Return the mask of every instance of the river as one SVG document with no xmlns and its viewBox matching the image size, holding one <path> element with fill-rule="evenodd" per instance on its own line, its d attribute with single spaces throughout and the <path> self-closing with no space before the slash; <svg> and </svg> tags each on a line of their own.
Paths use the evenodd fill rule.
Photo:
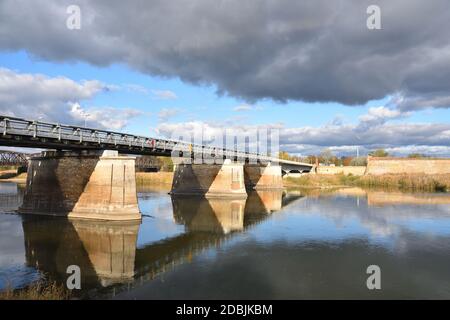
<svg viewBox="0 0 450 320">
<path fill-rule="evenodd" d="M 450 194 L 441 193 L 431 194 L 373 191 L 351 188 L 328 191 L 262 191 L 250 193 L 247 200 L 207 199 L 195 197 L 172 198 L 164 188 L 140 188 L 138 193 L 139 205 L 143 215 L 142 222 L 120 223 L 85 221 L 69 221 L 63 218 L 24 216 L 13 213 L 21 204 L 24 187 L 15 183 L 0 183 L 0 290 L 8 286 L 20 288 L 42 278 L 64 283 L 68 277 L 67 266 L 78 265 L 81 271 L 81 290 L 74 290 L 74 296 L 85 299 L 337 299 L 355 298 L 360 299 L 450 299 Z M 366 269 L 371 265 L 379 266 L 381 289 L 369 290 L 366 283 L 369 276 Z"/>
</svg>

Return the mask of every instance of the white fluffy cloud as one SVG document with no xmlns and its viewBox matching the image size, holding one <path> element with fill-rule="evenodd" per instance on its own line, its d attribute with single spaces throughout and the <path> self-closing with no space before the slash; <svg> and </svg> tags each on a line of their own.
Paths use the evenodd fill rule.
<svg viewBox="0 0 450 320">
<path fill-rule="evenodd" d="M 98 81 L 94 80 L 77 82 L 65 77 L 50 77 L 40 74 L 18 73 L 3 67 L 0 71 L 0 113 L 6 115 L 57 122 L 82 125 L 86 119 L 90 125 L 103 128 L 119 129 L 125 126 L 129 119 L 139 115 L 139 111 L 128 108 L 121 109 L 109 107 L 95 107 L 83 108 L 80 104 L 85 102 L 104 90 L 109 90 L 109 86 Z"/>
<path fill-rule="evenodd" d="M 197 142 L 201 140 L 202 135 L 206 138 L 204 142 L 209 143 L 215 141 L 214 137 L 223 137 L 225 129 L 237 136 L 246 136 L 255 134 L 257 128 L 279 129 L 279 149 L 293 153 L 305 155 L 318 153 L 327 147 L 338 155 L 355 154 L 357 145 L 361 154 L 377 148 L 385 148 L 393 154 L 403 155 L 415 152 L 438 156 L 450 155 L 450 124 L 442 123 L 438 124 L 392 123 L 386 123 L 390 119 L 397 119 L 398 114 L 382 108 L 370 109 L 367 115 L 362 116 L 358 124 L 329 124 L 317 127 L 287 128 L 279 124 L 270 124 L 266 126 L 241 126 L 237 125 L 231 126 L 225 123 L 207 123 L 199 121 L 180 123 L 162 123 L 157 127 L 157 131 L 160 135 L 177 139 L 184 133 L 184 138 L 194 135 Z M 368 121 L 373 124 L 368 126 Z"/>
</svg>

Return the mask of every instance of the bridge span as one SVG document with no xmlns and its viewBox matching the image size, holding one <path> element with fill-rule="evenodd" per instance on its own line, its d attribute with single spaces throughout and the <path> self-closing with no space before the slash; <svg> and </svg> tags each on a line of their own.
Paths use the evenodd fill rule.
<svg viewBox="0 0 450 320">
<path fill-rule="evenodd" d="M 0 116 L 0 146 L 6 146 L 51 149 L 29 159 L 27 183 L 23 204 L 19 210 L 24 213 L 64 216 L 71 218 L 108 220 L 134 220 L 142 218 L 137 203 L 135 179 L 135 158 L 127 155 L 140 155 L 171 156 L 175 164 L 175 170 L 171 193 L 177 195 L 196 195 L 206 197 L 247 198 L 247 190 L 282 189 L 282 173 L 294 170 L 298 172 L 309 172 L 314 165 L 304 163 L 284 160 L 262 154 L 195 144 L 183 141 L 146 137 L 111 131 L 45 122 L 4 116 Z"/>
</svg>

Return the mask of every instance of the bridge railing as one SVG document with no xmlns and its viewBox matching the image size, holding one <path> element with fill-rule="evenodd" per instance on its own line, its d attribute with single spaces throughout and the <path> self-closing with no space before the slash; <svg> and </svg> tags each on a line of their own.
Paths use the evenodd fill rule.
<svg viewBox="0 0 450 320">
<path fill-rule="evenodd" d="M 124 147 L 129 147 L 158 150 L 166 150 L 169 152 L 179 152 L 182 154 L 205 155 L 213 157 L 247 159 L 251 161 L 278 162 L 278 158 L 271 157 L 266 155 L 222 148 L 211 146 L 195 144 L 184 141 L 171 140 L 132 135 L 118 132 L 103 130 L 80 127 L 81 126 L 65 125 L 41 121 L 35 121 L 12 117 L 0 116 L 0 133 L 4 136 L 9 135 L 24 136 L 35 139 L 54 139 L 58 141 L 72 142 L 81 144 L 88 143 L 102 145 L 112 145 Z"/>
</svg>

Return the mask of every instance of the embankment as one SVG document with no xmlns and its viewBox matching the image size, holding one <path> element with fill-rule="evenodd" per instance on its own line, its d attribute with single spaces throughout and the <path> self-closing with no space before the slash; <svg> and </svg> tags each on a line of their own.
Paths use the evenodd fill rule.
<svg viewBox="0 0 450 320">
<path fill-rule="evenodd" d="M 352 174 L 350 175 L 360 176 L 365 174 L 366 167 L 364 166 L 318 166 L 317 169 L 317 174 L 329 175 L 342 174 L 347 175 Z"/>
<path fill-rule="evenodd" d="M 401 158 L 379 157 L 370 157 L 369 155 L 367 162 L 368 162 L 367 167 L 366 174 L 369 175 L 412 174 L 417 175 L 435 175 L 450 174 L 450 159 L 426 158 L 410 159 L 412 158 Z"/>
<path fill-rule="evenodd" d="M 340 174 L 332 175 L 308 174 L 297 178 L 287 178 L 283 181 L 286 187 L 321 188 L 349 187 L 378 188 L 400 190 L 436 192 L 450 191 L 450 174 L 437 174 L 433 175 L 423 174 L 394 174 L 357 176 Z"/>
</svg>

